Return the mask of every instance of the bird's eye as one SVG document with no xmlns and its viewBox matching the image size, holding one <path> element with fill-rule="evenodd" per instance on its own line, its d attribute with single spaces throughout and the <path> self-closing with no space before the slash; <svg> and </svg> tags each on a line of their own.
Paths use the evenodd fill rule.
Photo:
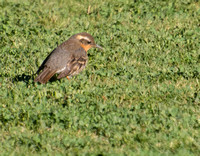
<svg viewBox="0 0 200 156">
<path fill-rule="evenodd" d="M 86 44 L 91 44 L 91 41 L 90 40 L 82 39 L 79 41 L 83 44 L 88 45 Z"/>
</svg>

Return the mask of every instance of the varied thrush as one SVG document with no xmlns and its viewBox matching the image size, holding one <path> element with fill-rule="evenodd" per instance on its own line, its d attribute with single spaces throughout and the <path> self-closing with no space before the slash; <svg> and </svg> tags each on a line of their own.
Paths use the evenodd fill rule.
<svg viewBox="0 0 200 156">
<path fill-rule="evenodd" d="M 56 48 L 48 55 L 39 68 L 37 72 L 38 76 L 34 79 L 35 82 L 46 83 L 51 77 L 57 73 L 58 73 L 57 79 L 60 79 L 66 77 L 68 78 L 77 74 L 82 71 L 85 67 L 88 61 L 88 57 L 87 52 L 90 48 L 94 48 L 93 47 L 102 49 L 102 47 L 96 44 L 93 37 L 89 34 L 85 32 L 81 33 L 79 33 L 72 36 L 66 41 L 64 42 Z"/>
</svg>

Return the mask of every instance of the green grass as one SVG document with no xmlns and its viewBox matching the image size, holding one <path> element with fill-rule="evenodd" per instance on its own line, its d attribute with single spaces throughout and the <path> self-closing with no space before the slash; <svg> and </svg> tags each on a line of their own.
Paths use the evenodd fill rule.
<svg viewBox="0 0 200 156">
<path fill-rule="evenodd" d="M 78 1 L 66 0 L 38 0 L 34 1 L 10 0 L 0 0 L 0 65 L 1 69 L 0 76 L 0 155 L 63 155 L 67 154 L 74 155 L 161 155 L 200 155 L 200 3 L 196 0 L 141 1 L 121 0 L 96 0 L 90 1 L 82 0 Z M 64 79 L 58 81 L 50 82 L 45 85 L 33 82 L 37 69 L 48 54 L 58 45 L 77 32 L 87 32 L 93 35 L 97 43 L 105 48 L 103 52 L 93 49 L 88 52 L 89 60 L 87 68 L 81 73 L 70 80 Z"/>
</svg>

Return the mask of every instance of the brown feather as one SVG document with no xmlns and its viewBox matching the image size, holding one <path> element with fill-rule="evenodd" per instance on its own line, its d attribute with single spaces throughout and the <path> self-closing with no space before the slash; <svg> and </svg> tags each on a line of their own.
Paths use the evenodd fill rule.
<svg viewBox="0 0 200 156">
<path fill-rule="evenodd" d="M 50 68 L 46 67 L 45 67 L 43 71 L 38 75 L 34 81 L 36 82 L 45 83 L 56 73 L 56 70 L 51 70 Z"/>
</svg>

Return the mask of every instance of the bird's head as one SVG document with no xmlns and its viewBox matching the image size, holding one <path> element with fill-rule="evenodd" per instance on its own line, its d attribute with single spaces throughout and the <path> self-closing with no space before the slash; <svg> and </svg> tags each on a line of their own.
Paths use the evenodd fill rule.
<svg viewBox="0 0 200 156">
<path fill-rule="evenodd" d="M 94 38 L 89 34 L 85 32 L 81 33 L 79 33 L 73 36 L 73 38 L 74 38 L 80 42 L 81 46 L 85 49 L 86 53 L 89 49 L 93 48 L 96 48 L 103 49 L 102 47 L 95 43 Z"/>
</svg>

